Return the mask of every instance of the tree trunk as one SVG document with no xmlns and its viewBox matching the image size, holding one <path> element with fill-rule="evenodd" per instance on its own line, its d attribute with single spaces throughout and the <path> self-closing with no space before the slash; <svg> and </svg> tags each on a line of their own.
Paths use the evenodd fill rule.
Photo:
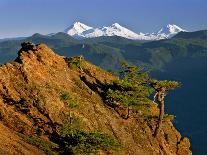
<svg viewBox="0 0 207 155">
<path fill-rule="evenodd" d="M 155 137 L 159 134 L 162 124 L 162 123 L 164 116 L 164 100 L 165 94 L 163 92 L 159 92 L 158 95 L 158 99 L 160 107 L 160 111 L 159 114 L 158 123 L 154 133 L 154 137 Z"/>
</svg>

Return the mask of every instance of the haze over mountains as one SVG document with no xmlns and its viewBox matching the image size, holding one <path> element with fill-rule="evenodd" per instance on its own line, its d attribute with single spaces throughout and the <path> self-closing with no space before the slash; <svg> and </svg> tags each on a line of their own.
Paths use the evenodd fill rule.
<svg viewBox="0 0 207 155">
<path fill-rule="evenodd" d="M 136 40 L 147 40 L 149 41 L 154 40 L 158 40 L 170 38 L 180 32 L 185 32 L 187 31 L 174 24 L 169 24 L 163 27 L 158 31 L 153 33 L 143 33 L 141 32 L 137 33 L 124 27 L 117 23 L 115 23 L 110 26 L 104 26 L 96 28 L 89 26 L 80 22 L 75 22 L 75 23 L 64 31 L 64 32 L 77 39 L 92 38 L 106 36 L 118 36 L 129 39 Z"/>
</svg>

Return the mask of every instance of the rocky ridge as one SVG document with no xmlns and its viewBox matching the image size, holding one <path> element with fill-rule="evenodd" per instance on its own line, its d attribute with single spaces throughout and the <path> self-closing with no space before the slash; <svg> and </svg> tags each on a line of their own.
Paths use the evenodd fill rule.
<svg viewBox="0 0 207 155">
<path fill-rule="evenodd" d="M 190 144 L 189 140 L 181 135 L 174 127 L 169 119 L 164 119 L 163 126 L 160 136 L 156 138 L 152 136 L 156 122 L 148 119 L 144 119 L 142 115 L 142 111 L 137 111 L 137 113 L 131 113 L 131 117 L 127 119 L 123 119 L 120 114 L 122 109 L 115 110 L 114 108 L 106 105 L 102 95 L 106 87 L 114 80 L 118 78 L 114 75 L 99 68 L 86 61 L 83 57 L 77 57 L 70 59 L 73 63 L 68 63 L 68 59 L 56 54 L 44 44 L 23 43 L 21 48 L 15 61 L 6 64 L 0 65 L 0 132 L 0 154 L 47 154 L 49 153 L 36 144 L 26 141 L 24 137 L 29 137 L 33 136 L 37 137 L 41 140 L 50 143 L 56 143 L 55 148 L 52 153 L 57 153 L 61 145 L 53 138 L 58 131 L 59 127 L 64 125 L 68 112 L 70 117 L 75 116 L 81 118 L 85 125 L 85 131 L 98 131 L 112 136 L 123 146 L 118 150 L 100 150 L 99 154 L 136 155 L 142 155 L 147 154 L 158 155 L 162 154 L 171 155 L 190 155 L 191 151 L 189 150 Z M 157 106 L 152 104 L 149 109 L 152 116 L 157 115 Z"/>
</svg>

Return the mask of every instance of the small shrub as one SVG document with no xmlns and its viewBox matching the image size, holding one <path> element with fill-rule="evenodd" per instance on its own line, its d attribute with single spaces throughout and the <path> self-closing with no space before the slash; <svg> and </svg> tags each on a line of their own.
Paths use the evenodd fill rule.
<svg viewBox="0 0 207 155">
<path fill-rule="evenodd" d="M 89 154 L 94 153 L 92 154 L 97 154 L 99 150 L 105 150 L 105 151 L 113 149 L 114 150 L 116 150 L 120 148 L 120 144 L 112 137 L 106 134 L 105 134 L 98 132 L 88 132 L 78 131 L 78 132 L 71 134 L 66 135 L 64 138 L 64 148 L 66 148 L 64 151 L 64 153 L 76 154 L 80 154 L 84 153 L 85 154 Z"/>
<path fill-rule="evenodd" d="M 121 147 L 120 146 L 118 142 L 112 137 L 106 134 L 105 134 L 95 131 L 92 132 L 84 131 L 84 125 L 83 121 L 79 118 L 73 115 L 69 117 L 67 121 L 60 130 L 59 133 L 59 140 L 61 145 L 60 146 L 61 153 L 66 154 L 94 154 L 98 153 L 99 150 L 105 150 L 105 151 L 113 149 L 114 150 L 115 150 Z"/>
<path fill-rule="evenodd" d="M 165 114 L 164 117 L 164 119 L 170 119 L 168 120 L 172 121 L 177 117 L 175 115 Z"/>
<path fill-rule="evenodd" d="M 76 57 L 65 58 L 65 60 L 68 64 L 69 67 L 73 69 L 78 68 L 80 68 L 84 59 L 82 56 L 74 56 Z"/>
<path fill-rule="evenodd" d="M 64 102 L 66 105 L 67 106 L 70 108 L 74 108 L 78 106 L 77 102 L 71 98 L 68 92 L 62 92 L 60 96 L 60 100 Z"/>
<path fill-rule="evenodd" d="M 60 100 L 62 101 L 66 101 L 70 99 L 71 99 L 69 93 L 67 92 L 62 92 L 60 96 Z"/>
<path fill-rule="evenodd" d="M 75 108 L 79 105 L 75 102 L 70 102 L 69 104 L 68 102 L 68 107 L 71 108 Z"/>
<path fill-rule="evenodd" d="M 78 117 L 77 117 L 73 114 L 69 113 L 68 115 L 67 113 L 67 117 L 64 124 L 60 130 L 59 133 L 60 137 L 66 137 L 67 135 L 76 133 L 78 131 L 82 131 L 84 128 L 84 122 Z"/>
<path fill-rule="evenodd" d="M 52 155 L 56 155 L 57 153 L 52 150 L 59 148 L 58 147 L 58 145 L 52 142 L 46 141 L 34 136 L 32 136 L 30 137 L 20 133 L 17 134 L 26 142 L 36 146 L 40 149 L 46 152 L 47 154 Z"/>
</svg>

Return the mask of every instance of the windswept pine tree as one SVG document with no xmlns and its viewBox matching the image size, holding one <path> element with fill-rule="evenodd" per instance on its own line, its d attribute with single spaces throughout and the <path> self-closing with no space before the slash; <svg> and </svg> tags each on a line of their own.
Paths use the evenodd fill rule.
<svg viewBox="0 0 207 155">
<path fill-rule="evenodd" d="M 180 84 L 179 82 L 175 81 L 161 80 L 163 81 L 153 79 L 149 76 L 148 72 L 137 66 L 133 66 L 128 64 L 129 63 L 124 62 L 123 64 L 122 62 L 122 69 L 120 72 L 120 79 L 115 81 L 114 80 L 114 85 L 113 89 L 109 89 L 107 96 L 108 101 L 119 106 L 122 105 L 127 108 L 127 112 L 124 116 L 125 119 L 129 118 L 129 114 L 130 110 L 131 107 L 146 104 L 151 101 L 149 97 L 153 92 L 155 93 L 154 98 L 154 103 L 158 102 L 159 109 L 159 113 L 158 120 L 154 133 L 155 138 L 156 137 L 161 129 L 163 119 L 165 114 L 164 110 L 165 100 L 165 95 L 166 97 L 168 91 L 177 88 Z"/>
<path fill-rule="evenodd" d="M 158 123 L 154 133 L 155 138 L 158 135 L 161 128 L 162 123 L 164 116 L 165 112 L 164 114 L 165 97 L 168 91 L 171 90 L 175 89 L 176 88 L 180 85 L 180 83 L 176 81 L 169 81 L 165 80 L 161 81 L 156 80 L 152 80 L 150 83 L 150 85 L 156 92 L 155 97 L 154 95 L 155 102 L 156 100 L 159 104 L 159 108 L 160 110 L 159 114 Z"/>
</svg>

